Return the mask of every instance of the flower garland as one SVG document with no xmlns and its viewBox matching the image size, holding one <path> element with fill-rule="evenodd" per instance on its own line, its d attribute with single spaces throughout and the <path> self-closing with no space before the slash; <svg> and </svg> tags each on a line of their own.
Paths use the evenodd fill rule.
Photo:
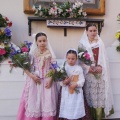
<svg viewBox="0 0 120 120">
<path fill-rule="evenodd" d="M 10 51 L 10 42 L 12 34 L 11 35 L 11 30 L 9 29 L 12 25 L 12 23 L 13 22 L 9 21 L 9 19 L 1 14 L 0 15 L 0 62 L 1 62 L 5 59 L 9 57 Z"/>
<path fill-rule="evenodd" d="M 35 15 L 41 17 L 53 17 L 57 18 L 55 17 L 62 18 L 78 18 L 87 16 L 86 12 L 83 10 L 83 3 L 76 1 L 78 2 L 76 2 L 73 4 L 69 3 L 71 2 L 66 2 L 60 5 L 59 5 L 54 2 L 53 3 L 53 4 L 49 6 L 51 7 L 45 7 L 44 5 L 44 7 L 40 5 L 39 6 L 35 6 L 34 4 L 33 9 L 35 11 Z"/>
</svg>

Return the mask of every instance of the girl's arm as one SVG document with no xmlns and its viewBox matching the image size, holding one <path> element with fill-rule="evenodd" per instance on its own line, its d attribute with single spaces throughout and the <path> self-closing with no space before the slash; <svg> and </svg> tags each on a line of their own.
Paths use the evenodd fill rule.
<svg viewBox="0 0 120 120">
<path fill-rule="evenodd" d="M 80 63 L 81 68 L 82 66 L 83 72 L 86 76 L 87 73 L 94 73 L 95 72 L 92 66 L 89 66 L 81 62 Z"/>
<path fill-rule="evenodd" d="M 36 75 L 32 73 L 27 70 L 24 70 L 25 73 L 31 78 L 32 78 L 32 80 L 39 84 L 40 84 L 40 78 Z"/>
<path fill-rule="evenodd" d="M 70 78 L 66 78 L 66 79 L 60 82 L 59 82 L 61 86 L 65 86 L 69 84 L 70 82 Z"/>
</svg>

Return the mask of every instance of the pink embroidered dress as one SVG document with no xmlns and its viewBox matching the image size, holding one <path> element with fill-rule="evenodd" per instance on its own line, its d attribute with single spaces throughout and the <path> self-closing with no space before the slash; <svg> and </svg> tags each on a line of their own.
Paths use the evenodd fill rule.
<svg viewBox="0 0 120 120">
<path fill-rule="evenodd" d="M 18 112 L 17 119 L 18 120 L 56 120 L 56 113 L 57 95 L 57 86 L 55 82 L 52 82 L 52 86 L 48 89 L 45 88 L 46 84 L 46 82 L 51 78 L 47 78 L 46 75 L 49 70 L 52 58 L 51 54 L 49 50 L 46 50 L 46 52 L 42 54 L 37 50 L 36 49 L 34 53 L 32 56 L 32 63 L 33 73 L 37 75 L 41 78 L 41 83 L 40 85 L 35 83 L 28 75 L 26 81 L 26 82 L 22 96 Z"/>
</svg>

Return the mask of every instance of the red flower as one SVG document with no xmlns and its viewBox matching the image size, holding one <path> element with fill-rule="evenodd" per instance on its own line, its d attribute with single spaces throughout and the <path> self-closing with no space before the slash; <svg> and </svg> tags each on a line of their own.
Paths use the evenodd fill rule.
<svg viewBox="0 0 120 120">
<path fill-rule="evenodd" d="M 6 54 L 6 53 L 5 49 L 0 49 L 0 55 L 2 55 Z"/>
<path fill-rule="evenodd" d="M 9 22 L 8 25 L 10 28 L 12 26 L 12 22 Z"/>
<path fill-rule="evenodd" d="M 6 21 L 10 21 L 9 20 L 6 16 L 5 19 Z"/>
<path fill-rule="evenodd" d="M 12 63 L 12 61 L 8 61 L 8 63 Z"/>
<path fill-rule="evenodd" d="M 27 47 L 23 47 L 21 48 L 22 52 L 28 52 L 29 51 Z"/>
</svg>

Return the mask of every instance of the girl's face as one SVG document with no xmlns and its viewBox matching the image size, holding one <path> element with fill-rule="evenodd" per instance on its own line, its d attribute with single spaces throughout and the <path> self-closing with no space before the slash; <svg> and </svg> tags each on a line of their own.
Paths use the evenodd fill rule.
<svg viewBox="0 0 120 120">
<path fill-rule="evenodd" d="M 95 39 L 95 38 L 97 34 L 97 28 L 94 26 L 90 26 L 92 27 L 89 27 L 87 31 L 86 30 L 88 37 L 88 39 L 91 40 Z"/>
<path fill-rule="evenodd" d="M 76 60 L 77 60 L 76 54 L 70 53 L 68 53 L 66 57 L 67 63 L 72 66 L 76 64 Z"/>
<path fill-rule="evenodd" d="M 47 44 L 47 38 L 44 36 L 39 36 L 37 39 L 36 43 L 38 47 L 38 48 L 42 50 L 46 48 Z"/>
</svg>

